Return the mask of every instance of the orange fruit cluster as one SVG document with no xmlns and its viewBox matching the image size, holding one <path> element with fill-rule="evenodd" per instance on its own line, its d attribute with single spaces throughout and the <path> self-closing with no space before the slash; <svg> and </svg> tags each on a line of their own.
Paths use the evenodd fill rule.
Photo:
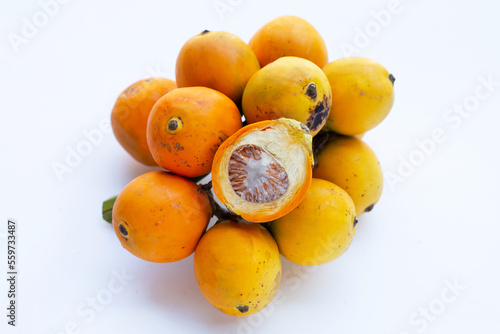
<svg viewBox="0 0 500 334">
<path fill-rule="evenodd" d="M 374 60 L 357 57 L 344 58 L 329 63 L 325 42 L 315 28 L 305 20 L 292 16 L 284 16 L 273 20 L 257 31 L 248 44 L 231 33 L 205 31 L 187 41 L 179 53 L 176 66 L 176 81 L 164 78 L 150 78 L 136 82 L 119 95 L 111 114 L 112 126 L 117 140 L 130 155 L 141 163 L 162 168 L 133 179 L 117 197 L 103 203 L 103 217 L 112 224 L 121 245 L 132 254 L 147 261 L 164 263 L 182 260 L 194 253 L 194 274 L 201 292 L 219 311 L 236 316 L 246 316 L 258 312 L 271 302 L 279 287 L 282 274 L 280 255 L 297 264 L 318 265 L 333 261 L 347 250 L 355 234 L 358 216 L 373 209 L 382 193 L 382 172 L 375 154 L 361 138 L 365 132 L 375 127 L 388 115 L 394 100 L 394 76 Z M 198 185 L 192 178 L 202 178 L 211 173 L 211 182 Z M 217 222 L 207 231 L 210 221 L 215 215 Z"/>
</svg>

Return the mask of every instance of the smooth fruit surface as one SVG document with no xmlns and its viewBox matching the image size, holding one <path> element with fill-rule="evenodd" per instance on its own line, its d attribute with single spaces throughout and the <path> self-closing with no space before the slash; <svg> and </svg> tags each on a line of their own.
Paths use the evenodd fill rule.
<svg viewBox="0 0 500 334">
<path fill-rule="evenodd" d="M 231 211 L 252 222 L 265 222 L 279 218 L 295 208 L 305 195 L 312 179 L 312 138 L 303 124 L 291 119 L 282 118 L 277 120 L 263 121 L 246 126 L 237 132 L 221 145 L 215 156 L 212 171 L 213 190 L 218 199 Z"/>
<path fill-rule="evenodd" d="M 179 175 L 190 177 L 196 177 L 210 172 L 214 156 L 219 146 L 230 136 L 242 127 L 241 117 L 238 109 L 234 102 L 220 92 L 204 87 L 188 87 L 174 90 L 159 100 L 155 105 L 150 115 L 148 123 L 148 144 L 153 157 L 158 165 Z"/>
<path fill-rule="evenodd" d="M 156 165 L 148 147 L 146 134 L 148 117 L 156 101 L 164 95 L 176 88 L 176 83 L 172 80 L 161 78 L 150 78 L 136 82 L 130 86 L 120 94 L 113 108 L 111 116 L 111 122 L 114 134 L 116 138 L 123 148 L 136 160 L 144 164 L 152 166 Z"/>
<path fill-rule="evenodd" d="M 245 316 L 253 314 L 263 309 L 272 300 L 278 289 L 281 279 L 281 264 L 278 248 L 275 241 L 269 232 L 262 226 L 258 224 L 246 224 L 229 221 L 222 221 L 213 226 L 201 239 L 196 249 L 194 259 L 194 272 L 197 283 L 202 293 L 208 301 L 224 313 L 236 316 Z"/>
<path fill-rule="evenodd" d="M 309 129 L 312 136 L 316 135 L 326 123 L 332 102 L 332 97 L 330 85 L 326 76 L 320 68 L 310 61 L 296 57 L 283 57 L 264 67 L 252 76 L 245 89 L 242 101 L 243 114 L 248 123 L 254 123 L 259 121 L 275 119 L 282 117 L 292 118 L 305 124 Z"/>
<path fill-rule="evenodd" d="M 200 34 L 193 37 L 185 43 L 178 55 L 176 66 L 176 78 L 179 87 L 202 86 L 211 88 L 221 92 L 238 104 L 240 103 L 244 88 L 250 78 L 260 67 L 258 60 L 250 47 L 238 37 L 232 34 L 222 31 L 215 32 L 205 31 Z"/>
<path fill-rule="evenodd" d="M 377 158 L 373 151 L 366 143 L 359 139 L 354 137 L 337 136 L 330 139 L 322 151 L 317 157 L 317 165 L 313 170 L 313 177 L 327 180 L 339 186 L 347 192 L 351 197 L 355 205 L 357 216 L 359 216 L 366 211 L 370 211 L 380 198 L 383 186 L 383 178 L 382 171 Z"/>
<path fill-rule="evenodd" d="M 262 67 L 263 67 L 281 57 L 286 56 L 294 56 L 304 58 L 311 61 L 321 68 L 328 63 L 328 56 L 326 46 L 322 38 L 318 32 L 310 23 L 303 19 L 295 16 L 281 16 L 265 24 L 252 38 L 249 43 L 257 57 Z"/>
<path fill-rule="evenodd" d="M 211 217 L 212 211 L 208 197 L 201 187 L 187 179 L 161 171 L 154 171 L 142 175 L 133 180 L 122 190 L 113 206 L 113 227 L 123 247 L 136 256 L 147 261 L 156 262 L 173 262 L 185 258 L 194 252 L 197 242 L 205 231 Z"/>
<path fill-rule="evenodd" d="M 303 265 L 316 265 L 331 262 L 344 253 L 350 245 L 355 232 L 356 221 L 354 204 L 348 194 L 339 187 L 328 181 L 313 178 L 311 185 L 307 194 L 300 204 L 291 212 L 270 224 L 269 228 L 279 246 L 280 253 L 289 260 L 295 263 Z"/>
<path fill-rule="evenodd" d="M 390 111 L 394 101 L 394 77 L 379 63 L 371 59 L 360 57 L 347 57 L 332 62 L 322 68 L 330 83 L 332 91 L 332 105 L 326 127 L 333 131 L 345 135 L 357 135 L 365 132 L 373 128 L 383 121 Z"/>
</svg>

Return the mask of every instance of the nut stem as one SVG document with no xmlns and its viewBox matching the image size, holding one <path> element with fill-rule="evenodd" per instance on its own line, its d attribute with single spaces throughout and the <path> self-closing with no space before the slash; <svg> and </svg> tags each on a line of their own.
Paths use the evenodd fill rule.
<svg viewBox="0 0 500 334">
<path fill-rule="evenodd" d="M 221 206 L 215 201 L 214 196 L 211 190 L 212 188 L 212 182 L 211 180 L 206 184 L 200 186 L 206 193 L 209 199 L 212 210 L 212 216 L 217 217 L 219 221 L 226 220 L 231 220 L 236 222 L 245 223 L 251 223 L 240 216 L 236 214 L 229 211 Z"/>
<path fill-rule="evenodd" d="M 109 198 L 110 199 L 104 201 L 102 205 L 102 218 L 107 222 L 111 224 L 112 222 L 112 212 L 114 204 L 117 198 L 117 196 L 116 196 Z"/>
</svg>

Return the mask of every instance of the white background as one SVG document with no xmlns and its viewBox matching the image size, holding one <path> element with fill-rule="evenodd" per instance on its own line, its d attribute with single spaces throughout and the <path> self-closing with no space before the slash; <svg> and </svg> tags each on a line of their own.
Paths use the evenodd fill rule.
<svg viewBox="0 0 500 334">
<path fill-rule="evenodd" d="M 4 269 L 0 275 L 0 333 L 54 334 L 59 333 L 348 333 L 500 333 L 500 279 L 499 158 L 500 90 L 499 86 L 459 123 L 445 118 L 450 107 L 472 102 L 481 77 L 500 82 L 499 3 L 490 0 L 460 1 L 402 0 L 386 26 L 372 32 L 366 43 L 356 38 L 358 29 L 375 28 L 372 13 L 388 7 L 389 0 L 286 1 L 222 0 L 233 8 L 219 17 L 211 0 L 186 1 L 74 0 L 60 5 L 57 13 L 16 51 L 8 40 L 13 33 L 22 36 L 23 17 L 30 21 L 43 10 L 37 1 L 0 1 L 0 158 L 0 268 L 6 267 L 6 218 L 17 218 L 19 243 L 18 326 L 14 329 L 6 325 L 7 288 Z M 299 15 L 311 22 L 325 38 L 331 61 L 346 55 L 340 47 L 349 44 L 359 48 L 355 54 L 377 59 L 394 74 L 396 101 L 389 117 L 364 138 L 377 154 L 386 175 L 397 175 L 402 160 L 413 159 L 413 167 L 394 185 L 386 178 L 383 197 L 372 213 L 362 216 L 352 246 L 340 259 L 307 272 L 283 259 L 284 276 L 277 301 L 256 316 L 240 319 L 217 312 L 198 291 L 193 275 L 193 256 L 174 264 L 153 264 L 135 258 L 122 248 L 110 226 L 101 219 L 101 202 L 120 191 L 131 179 L 150 170 L 131 159 L 110 133 L 101 132 L 104 137 L 78 165 L 59 179 L 53 168 L 55 162 L 64 164 L 69 150 L 77 148 L 85 139 L 84 132 L 99 128 L 100 121 L 108 119 L 115 99 L 122 90 L 137 80 L 154 75 L 173 78 L 177 53 L 187 39 L 205 29 L 231 31 L 246 41 L 267 21 L 284 14 Z M 435 128 L 444 131 L 447 140 L 423 158 L 415 141 L 429 139 Z M 133 278 L 118 292 L 110 293 L 108 285 L 119 271 Z M 106 303 L 94 315 L 90 304 L 93 298 Z M 455 294 L 448 290 L 447 283 L 461 285 Z M 430 308 L 428 319 L 421 314 Z"/>
</svg>

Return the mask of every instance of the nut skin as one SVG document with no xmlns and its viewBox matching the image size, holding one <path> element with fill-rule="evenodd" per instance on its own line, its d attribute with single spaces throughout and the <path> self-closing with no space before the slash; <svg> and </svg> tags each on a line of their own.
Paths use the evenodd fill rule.
<svg viewBox="0 0 500 334">
<path fill-rule="evenodd" d="M 194 272 L 197 284 L 205 298 L 217 308 L 224 313 L 235 316 L 247 316 L 258 312 L 270 303 L 277 291 L 281 280 L 281 263 L 278 248 L 275 241 L 269 232 L 262 226 L 258 224 L 247 224 L 226 220 L 217 223 L 210 229 L 205 234 L 201 239 L 196 249 L 194 257 Z"/>
<path fill-rule="evenodd" d="M 187 177 L 197 177 L 210 172 L 214 155 L 221 144 L 230 136 L 242 127 L 242 123 L 239 111 L 234 102 L 221 93 L 207 87 L 189 87 L 185 88 L 179 88 L 162 97 L 154 106 L 149 118 L 147 136 L 149 148 L 156 162 L 159 166 L 179 175 Z M 176 124 L 175 129 L 172 125 L 173 120 Z"/>
<path fill-rule="evenodd" d="M 303 19 L 295 16 L 281 16 L 269 22 L 259 29 L 248 43 L 255 53 L 262 67 L 284 56 L 295 56 L 307 59 L 314 63 L 321 68 L 328 63 L 328 55 L 326 46 L 321 36 L 318 32 L 310 23 Z"/>
<path fill-rule="evenodd" d="M 316 135 L 324 126 L 328 118 L 332 101 L 332 95 L 330 85 L 326 76 L 320 68 L 308 60 L 296 57 L 282 57 L 263 68 L 253 75 L 246 87 L 243 95 L 242 104 L 243 113 L 248 123 L 254 123 L 259 121 L 277 119 L 283 117 L 292 118 L 306 125 L 309 129 L 312 136 Z"/>
<path fill-rule="evenodd" d="M 371 59 L 360 57 L 346 57 L 327 64 L 323 69 L 330 83 L 332 92 L 332 105 L 328 119 L 326 123 L 326 128 L 340 134 L 353 136 L 361 134 L 372 129 L 382 122 L 389 113 L 394 103 L 394 85 L 391 77 L 394 78 L 382 65 Z"/>
<path fill-rule="evenodd" d="M 123 247 L 136 256 L 146 261 L 163 263 L 177 261 L 187 257 L 194 252 L 196 245 L 206 228 L 212 215 L 212 211 L 209 199 L 205 192 L 195 183 L 182 177 L 162 171 L 154 171 L 142 175 L 133 180 L 122 190 L 113 206 L 112 222 L 115 232 Z"/>
<path fill-rule="evenodd" d="M 343 254 L 349 246 L 355 233 L 355 209 L 352 200 L 346 192 L 331 182 L 313 178 L 311 185 L 307 194 L 300 204 L 288 214 L 269 224 L 269 229 L 277 242 L 282 255 L 292 262 L 303 265 L 317 265 L 331 262 Z"/>
<path fill-rule="evenodd" d="M 123 91 L 119 96 L 116 101 L 111 114 L 111 122 L 113 131 L 116 138 L 120 144 L 135 160 L 146 165 L 155 166 L 157 165 L 152 156 L 148 147 L 146 134 L 148 117 L 156 101 L 163 96 L 177 87 L 175 81 L 163 78 L 150 78 L 136 82 Z"/>
<path fill-rule="evenodd" d="M 243 41 L 238 37 L 232 34 L 222 31 L 214 32 L 207 31 L 193 37 L 185 43 L 179 53 L 176 64 L 176 78 L 179 87 L 203 86 L 211 88 L 221 92 L 233 100 L 236 104 L 240 105 L 243 91 L 248 81 L 253 74 L 260 69 L 259 63 L 252 49 Z"/>
<path fill-rule="evenodd" d="M 313 170 L 313 177 L 327 180 L 339 186 L 343 189 L 351 196 L 356 208 L 356 213 L 358 217 L 368 210 L 366 209 L 377 203 L 381 196 L 383 187 L 383 176 L 381 167 L 375 154 L 371 148 L 363 141 L 355 137 L 340 136 L 336 136 L 331 138 L 317 157 L 317 165 Z"/>
</svg>

